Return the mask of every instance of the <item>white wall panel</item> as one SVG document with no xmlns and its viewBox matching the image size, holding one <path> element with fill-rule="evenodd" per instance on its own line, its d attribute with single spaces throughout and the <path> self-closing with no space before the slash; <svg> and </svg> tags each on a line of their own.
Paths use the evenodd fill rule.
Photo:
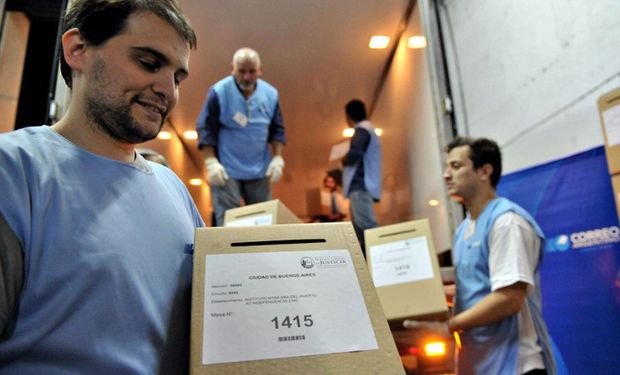
<svg viewBox="0 0 620 375">
<path fill-rule="evenodd" d="M 612 0 L 587 1 L 583 0 L 511 1 L 470 0 L 466 1 L 446 0 L 441 8 L 444 33 L 447 41 L 450 76 L 454 85 L 460 131 L 464 134 L 494 138 L 503 148 L 505 159 L 505 171 L 520 169 L 576 153 L 603 143 L 597 112 L 596 100 L 602 94 L 620 85 L 620 2 Z"/>
</svg>

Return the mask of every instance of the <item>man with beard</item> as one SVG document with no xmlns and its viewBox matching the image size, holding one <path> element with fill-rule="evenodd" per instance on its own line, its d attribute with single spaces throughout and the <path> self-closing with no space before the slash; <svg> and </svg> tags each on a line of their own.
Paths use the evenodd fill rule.
<svg viewBox="0 0 620 375">
<path fill-rule="evenodd" d="M 197 129 L 199 136 L 198 146 L 203 153 L 212 194 L 212 200 L 216 225 L 223 225 L 225 211 L 229 209 L 239 207 L 241 197 L 247 205 L 271 199 L 270 183 L 275 183 L 280 179 L 284 165 L 282 154 L 283 146 L 286 142 L 284 127 L 279 102 L 278 92 L 273 86 L 258 78 L 262 75 L 260 58 L 257 52 L 249 48 L 241 48 L 234 53 L 232 64 L 232 74 L 218 82 L 209 90 L 206 101 L 197 121 Z"/>
<path fill-rule="evenodd" d="M 14 374 L 57 374 L 61 373 L 122 374 L 188 373 L 189 315 L 192 262 L 187 250 L 193 242 L 194 229 L 204 224 L 185 186 L 168 168 L 148 161 L 134 151 L 136 144 L 152 139 L 158 134 L 168 114 L 177 103 L 179 83 L 188 76 L 189 50 L 197 45 L 195 34 L 174 0 L 76 0 L 66 15 L 62 37 L 61 68 L 64 79 L 73 92 L 67 114 L 56 125 L 25 128 L 0 136 L 0 333 L 0 372 Z"/>
</svg>

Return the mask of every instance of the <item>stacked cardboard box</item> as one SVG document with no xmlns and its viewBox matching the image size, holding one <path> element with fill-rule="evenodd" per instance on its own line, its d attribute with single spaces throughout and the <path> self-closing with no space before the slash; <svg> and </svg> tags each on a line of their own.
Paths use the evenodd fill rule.
<svg viewBox="0 0 620 375">
<path fill-rule="evenodd" d="M 598 106 L 601 124 L 605 142 L 605 148 L 610 176 L 614 190 L 614 194 L 619 217 L 620 219 L 620 88 L 608 93 L 600 97 L 598 101 Z"/>
<path fill-rule="evenodd" d="M 370 229 L 365 231 L 366 253 L 370 271 L 385 314 L 391 325 L 401 327 L 402 321 L 406 319 L 423 320 L 427 319 L 438 320 L 446 319 L 448 315 L 448 308 L 437 255 L 434 248 L 430 226 L 427 219 L 423 219 Z"/>
<path fill-rule="evenodd" d="M 224 219 L 224 226 L 247 226 L 285 224 L 293 224 L 302 222 L 295 214 L 277 199 L 227 210 Z"/>
</svg>

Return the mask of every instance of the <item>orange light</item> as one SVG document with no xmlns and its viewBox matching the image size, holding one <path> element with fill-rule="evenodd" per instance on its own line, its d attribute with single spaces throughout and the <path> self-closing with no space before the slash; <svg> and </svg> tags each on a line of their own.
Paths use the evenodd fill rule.
<svg viewBox="0 0 620 375">
<path fill-rule="evenodd" d="M 408 47 L 413 49 L 417 49 L 424 48 L 427 46 L 427 42 L 425 37 L 423 36 L 413 36 L 408 39 Z"/>
<path fill-rule="evenodd" d="M 198 139 L 198 136 L 196 131 L 192 130 L 188 131 L 184 131 L 183 134 L 184 138 L 190 140 L 194 140 Z"/>
<path fill-rule="evenodd" d="M 165 140 L 169 140 L 172 138 L 172 134 L 170 132 L 166 131 L 161 131 L 157 136 L 158 139 Z"/>
<path fill-rule="evenodd" d="M 446 343 L 441 341 L 436 341 L 434 342 L 430 342 L 425 344 L 424 347 L 424 351 L 427 357 L 435 357 L 444 356 L 446 353 Z"/>
<path fill-rule="evenodd" d="M 374 49 L 384 49 L 388 46 L 390 41 L 390 37 L 386 36 L 378 35 L 374 35 L 376 36 L 372 36 L 369 42 L 369 48 Z"/>
</svg>

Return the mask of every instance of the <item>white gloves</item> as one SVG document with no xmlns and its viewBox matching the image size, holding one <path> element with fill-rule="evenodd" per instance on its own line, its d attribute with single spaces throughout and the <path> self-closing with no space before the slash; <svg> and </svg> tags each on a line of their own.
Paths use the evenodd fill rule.
<svg viewBox="0 0 620 375">
<path fill-rule="evenodd" d="M 283 158 L 279 155 L 275 155 L 272 159 L 268 167 L 266 174 L 268 176 L 270 176 L 270 182 L 273 183 L 279 181 L 282 175 L 283 168 L 285 164 Z"/>
<path fill-rule="evenodd" d="M 229 178 L 225 169 L 223 165 L 219 162 L 217 158 L 213 157 L 205 158 L 205 166 L 207 170 L 208 179 L 211 186 L 223 186 Z"/>
</svg>

